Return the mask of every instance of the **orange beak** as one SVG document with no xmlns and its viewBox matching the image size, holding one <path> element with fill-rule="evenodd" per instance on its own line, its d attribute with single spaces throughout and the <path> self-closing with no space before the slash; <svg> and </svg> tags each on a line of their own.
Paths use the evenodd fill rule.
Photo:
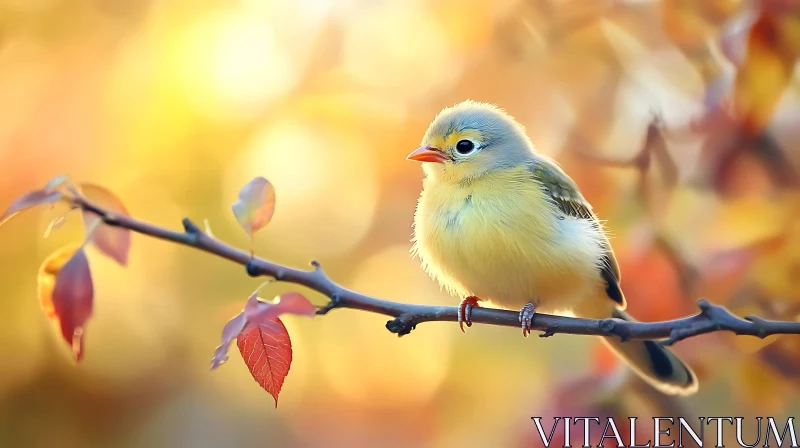
<svg viewBox="0 0 800 448">
<path fill-rule="evenodd" d="M 415 150 L 407 156 L 407 160 L 412 160 L 422 162 L 444 163 L 445 161 L 449 161 L 452 159 L 440 150 L 441 149 L 431 147 L 426 145 Z"/>
</svg>

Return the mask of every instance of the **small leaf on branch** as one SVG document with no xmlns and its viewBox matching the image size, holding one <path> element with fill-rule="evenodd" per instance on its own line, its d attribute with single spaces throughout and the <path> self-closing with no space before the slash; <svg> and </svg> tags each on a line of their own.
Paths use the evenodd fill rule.
<svg viewBox="0 0 800 448">
<path fill-rule="evenodd" d="M 38 294 L 43 310 L 48 318 L 57 318 L 55 312 L 52 298 L 57 274 L 62 268 L 71 258 L 80 247 L 78 244 L 72 244 L 63 247 L 49 255 L 42 263 L 39 269 L 37 280 Z"/>
<path fill-rule="evenodd" d="M 277 317 L 272 320 L 261 322 L 257 324 L 247 324 L 244 329 L 237 337 L 237 345 L 244 361 L 256 382 L 273 396 L 277 408 L 278 396 L 291 365 L 292 359 L 292 349 L 290 337 L 282 321 Z"/>
<path fill-rule="evenodd" d="M 47 317 L 53 319 L 59 323 L 62 336 L 72 349 L 77 363 L 83 358 L 83 345 L 84 327 L 92 313 L 93 299 L 93 284 L 87 258 L 81 246 L 75 245 L 69 245 L 58 250 L 45 259 L 40 268 L 38 278 L 38 292 L 42 307 Z"/>
<path fill-rule="evenodd" d="M 129 230 L 121 227 L 115 227 L 99 222 L 101 218 L 93 212 L 83 209 L 82 214 L 87 234 L 87 238 L 102 252 L 116 261 L 123 266 L 127 264 L 131 238 Z M 119 198 L 104 187 L 84 183 L 79 186 L 82 194 L 89 200 L 114 214 L 128 216 L 127 211 Z"/>
<path fill-rule="evenodd" d="M 231 343 L 244 328 L 247 322 L 245 309 L 257 307 L 256 306 L 258 300 L 257 295 L 263 287 L 270 283 L 270 280 L 261 284 L 251 295 L 246 303 L 245 308 L 241 312 L 229 320 L 224 327 L 222 333 L 221 344 L 216 348 L 215 353 L 212 359 L 211 370 L 215 370 L 229 359 L 227 354 Z"/>
<path fill-rule="evenodd" d="M 272 303 L 260 301 L 257 295 L 263 284 L 249 298 L 242 312 L 230 319 L 223 329 L 221 343 L 216 349 L 212 362 L 211 369 L 214 370 L 226 362 L 228 358 L 227 353 L 233 339 L 237 338 L 246 326 L 259 324 L 273 321 L 283 314 L 291 314 L 306 315 L 312 317 L 316 314 L 316 307 L 301 294 L 292 292 L 281 295 Z"/>
<path fill-rule="evenodd" d="M 62 195 L 60 192 L 47 189 L 42 189 L 29 192 L 16 200 L 9 207 L 0 217 L 0 226 L 18 213 L 28 208 L 38 205 L 53 203 L 61 199 Z"/>
<path fill-rule="evenodd" d="M 237 339 L 237 344 L 248 368 L 256 381 L 275 398 L 277 407 L 277 398 L 291 364 L 292 356 L 290 336 L 278 316 L 282 314 L 298 314 L 313 317 L 317 308 L 301 294 L 292 292 L 281 295 L 273 302 L 262 302 L 257 296 L 262 284 L 249 298 L 243 311 L 228 321 L 223 329 L 221 343 L 216 349 L 211 364 L 211 371 L 228 361 L 227 353 L 234 338 Z"/>
<path fill-rule="evenodd" d="M 237 201 L 233 204 L 232 209 L 237 220 L 251 238 L 251 252 L 252 250 L 252 241 L 254 233 L 268 224 L 273 217 L 275 206 L 275 193 L 273 185 L 263 177 L 256 177 L 248 183 L 240 190 Z"/>
</svg>

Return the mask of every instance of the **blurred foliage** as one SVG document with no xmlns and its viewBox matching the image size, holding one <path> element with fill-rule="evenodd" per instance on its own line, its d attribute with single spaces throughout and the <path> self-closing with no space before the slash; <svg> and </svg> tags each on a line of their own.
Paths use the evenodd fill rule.
<svg viewBox="0 0 800 448">
<path fill-rule="evenodd" d="M 467 98 L 495 102 L 520 119 L 540 152 L 556 157 L 579 184 L 613 234 L 631 314 L 647 321 L 690 314 L 701 295 L 743 314 L 794 320 L 800 312 L 800 197 L 797 190 L 800 139 L 797 62 L 800 45 L 800 10 L 793 1 L 453 0 L 242 0 L 146 1 L 124 0 L 0 0 L 0 205 L 62 173 L 110 188 L 136 217 L 175 228 L 183 216 L 208 220 L 215 236 L 245 247 L 249 244 L 229 210 L 242 184 L 258 175 L 271 180 L 277 195 L 275 219 L 254 243 L 257 254 L 296 266 L 318 258 L 335 280 L 365 293 L 413 303 L 456 304 L 428 279 L 408 253 L 413 211 L 421 186 L 420 166 L 403 161 L 439 109 Z M 239 267 L 177 246 L 134 236 L 126 270 L 89 249 L 96 290 L 95 313 L 85 342 L 89 356 L 76 368 L 39 307 L 36 290 L 37 267 L 52 250 L 81 237 L 81 222 L 73 214 L 45 240 L 40 237 L 63 208 L 23 214 L 0 229 L 0 279 L 6 299 L 0 302 L 0 446 L 48 447 L 129 446 L 532 446 L 536 438 L 531 416 L 600 415 L 630 416 L 767 415 L 781 419 L 797 413 L 800 343 L 791 336 L 761 340 L 717 334 L 686 340 L 676 348 L 700 374 L 701 393 L 683 401 L 656 395 L 617 365 L 592 338 L 570 336 L 525 340 L 509 329 L 475 326 L 465 337 L 452 324 L 425 324 L 401 340 L 384 330 L 385 317 L 340 310 L 320 319 L 285 318 L 294 346 L 294 362 L 277 411 L 238 359 L 210 374 L 207 365 L 225 321 L 237 312 L 256 284 Z M 271 284 L 275 295 L 297 287 Z"/>
</svg>

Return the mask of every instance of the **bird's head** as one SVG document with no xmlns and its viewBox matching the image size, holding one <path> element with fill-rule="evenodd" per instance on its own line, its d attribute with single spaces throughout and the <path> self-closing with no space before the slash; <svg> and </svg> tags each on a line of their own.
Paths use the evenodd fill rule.
<svg viewBox="0 0 800 448">
<path fill-rule="evenodd" d="M 516 120 L 501 109 L 491 104 L 467 100 L 441 111 L 429 126 L 419 148 L 408 155 L 407 159 L 424 162 L 423 167 L 427 175 L 438 177 L 443 176 L 457 181 L 481 176 L 495 170 L 516 166 L 531 158 L 533 151 L 533 146 L 525 133 L 524 129 Z"/>
</svg>

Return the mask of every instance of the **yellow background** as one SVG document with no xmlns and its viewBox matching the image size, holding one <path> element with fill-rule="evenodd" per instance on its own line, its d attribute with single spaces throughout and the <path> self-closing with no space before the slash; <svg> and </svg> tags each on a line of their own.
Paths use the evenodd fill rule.
<svg viewBox="0 0 800 448">
<path fill-rule="evenodd" d="M 239 189 L 254 176 L 265 176 L 276 186 L 277 206 L 273 222 L 256 236 L 257 254 L 295 267 L 317 258 L 336 282 L 365 293 L 403 302 L 454 305 L 459 300 L 442 293 L 409 255 L 412 217 L 422 178 L 420 166 L 403 158 L 418 145 L 428 123 L 441 108 L 467 98 L 497 103 L 522 122 L 539 151 L 560 160 L 613 233 L 630 312 L 644 321 L 688 316 L 701 296 L 741 313 L 794 321 L 800 301 L 800 233 L 796 193 L 774 178 L 749 145 L 724 174 L 712 174 L 706 162 L 723 152 L 689 127 L 703 116 L 706 87 L 731 86 L 737 69 L 720 48 L 728 25 L 752 3 L 729 0 L 690 2 L 407 0 L 242 0 L 238 1 L 0 0 L 0 208 L 59 174 L 105 186 L 117 194 L 134 217 L 178 230 L 182 217 L 209 224 L 215 236 L 243 248 L 249 243 L 230 210 Z M 627 375 L 591 337 L 521 338 L 519 330 L 476 325 L 462 335 L 454 323 L 427 323 L 401 339 L 383 329 L 387 317 L 346 310 L 315 318 L 286 316 L 295 356 L 276 410 L 271 397 L 254 382 L 233 346 L 229 363 L 211 373 L 208 366 L 222 328 L 261 280 L 248 278 L 242 267 L 183 247 L 134 235 L 127 269 L 91 248 L 88 253 L 95 284 L 95 313 L 86 330 L 86 359 L 76 367 L 36 297 L 36 270 L 47 254 L 84 237 L 80 217 L 70 214 L 65 225 L 43 240 L 48 223 L 65 210 L 43 207 L 18 216 L 0 228 L 0 447 L 424 446 L 532 446 L 535 430 L 530 416 L 773 416 L 781 419 L 797 413 L 800 337 L 758 339 L 716 334 L 686 340 L 675 347 L 700 375 L 701 393 L 684 400 L 660 397 Z M 647 171 L 646 204 L 636 168 L 607 166 L 587 156 L 631 158 L 641 149 L 654 111 L 671 131 L 666 146 L 677 168 L 677 187 L 667 188 L 656 161 Z M 778 82 L 767 83 L 781 99 L 770 118 L 769 134 L 779 143 L 785 166 L 798 166 L 798 102 L 795 77 L 785 93 Z M 262 291 L 265 297 L 303 288 L 279 283 Z M 307 293 L 314 304 L 326 303 L 321 294 Z M 760 77 L 761 64 L 748 66 Z"/>
</svg>

